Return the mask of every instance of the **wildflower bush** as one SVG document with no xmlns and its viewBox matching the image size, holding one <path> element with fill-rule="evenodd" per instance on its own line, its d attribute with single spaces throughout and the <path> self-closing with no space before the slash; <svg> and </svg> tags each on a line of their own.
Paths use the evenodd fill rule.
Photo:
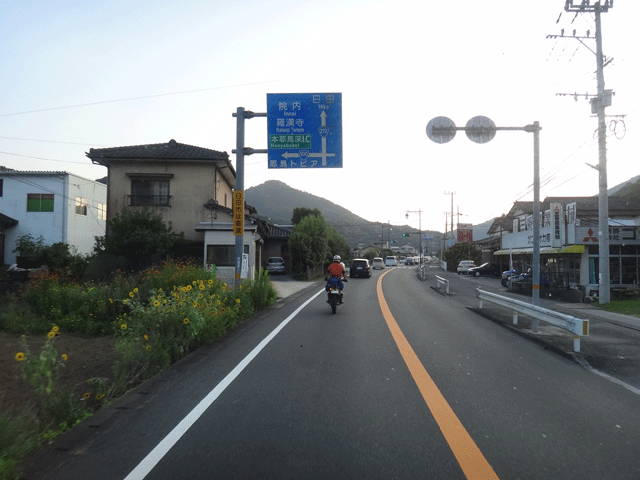
<svg viewBox="0 0 640 480">
<path fill-rule="evenodd" d="M 209 278 L 198 278 L 181 285 L 175 285 L 168 290 L 161 287 L 151 289 L 148 296 L 143 296 L 140 288 L 134 287 L 122 302 L 129 310 L 117 318 L 114 324 L 118 339 L 116 347 L 120 358 L 114 369 L 114 381 L 117 388 L 126 388 L 144 379 L 154 375 L 197 347 L 223 334 L 254 313 L 272 303 L 277 297 L 266 272 L 261 272 L 255 281 L 244 281 L 237 289 L 230 289 L 225 283 Z M 182 276 L 181 281 L 192 279 Z"/>
<path fill-rule="evenodd" d="M 54 323 L 65 331 L 87 335 L 111 334 L 111 323 L 115 317 L 122 313 L 122 307 L 112 300 L 122 296 L 128 287 L 122 282 L 112 282 L 97 285 L 90 282 L 78 284 L 58 275 L 52 274 L 41 279 L 35 280 L 31 283 L 24 295 L 24 300 L 31 306 L 32 312 L 46 319 L 49 324 Z"/>
<path fill-rule="evenodd" d="M 20 365 L 22 374 L 26 381 L 34 388 L 38 419 L 45 423 L 61 424 L 62 432 L 85 418 L 88 413 L 85 407 L 77 397 L 70 392 L 64 391 L 56 387 L 56 382 L 68 358 L 66 353 L 60 354 L 55 347 L 55 339 L 60 335 L 59 326 L 53 326 L 51 330 L 47 335 L 47 339 L 38 354 L 32 354 L 27 346 L 25 337 L 21 337 L 21 350 L 13 356 Z"/>
<path fill-rule="evenodd" d="M 33 281 L 25 291 L 3 296 L 0 317 L 0 329 L 12 333 L 46 334 L 47 338 L 38 353 L 31 353 L 24 336 L 14 357 L 24 378 L 33 388 L 34 402 L 19 414 L 0 410 L 0 480 L 19 477 L 18 463 L 44 442 L 71 428 L 92 414 L 93 410 L 145 379 L 149 378 L 199 346 L 223 334 L 251 315 L 273 303 L 278 298 L 267 273 L 262 271 L 252 280 L 246 280 L 237 288 L 231 288 L 215 278 L 215 274 L 188 263 L 167 263 L 161 267 L 148 269 L 135 275 L 118 272 L 107 283 L 73 282 L 67 277 L 54 274 Z M 82 394 L 62 389 L 58 381 L 64 374 L 65 364 L 74 352 L 58 352 L 55 343 L 61 332 L 82 334 L 86 336 L 115 335 L 117 359 L 113 368 L 113 378 L 89 378 Z"/>
</svg>

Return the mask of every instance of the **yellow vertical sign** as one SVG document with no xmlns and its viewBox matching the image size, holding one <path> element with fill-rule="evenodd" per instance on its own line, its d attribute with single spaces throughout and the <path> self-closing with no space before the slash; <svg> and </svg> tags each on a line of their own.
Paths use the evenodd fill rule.
<svg viewBox="0 0 640 480">
<path fill-rule="evenodd" d="M 243 199 L 244 191 L 234 191 L 233 196 L 233 222 L 234 226 L 233 230 L 235 236 L 242 236 L 244 231 L 244 197 Z"/>
</svg>

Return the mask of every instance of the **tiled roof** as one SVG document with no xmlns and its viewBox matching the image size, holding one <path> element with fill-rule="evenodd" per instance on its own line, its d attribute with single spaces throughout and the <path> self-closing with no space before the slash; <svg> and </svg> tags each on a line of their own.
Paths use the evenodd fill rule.
<svg viewBox="0 0 640 480">
<path fill-rule="evenodd" d="M 172 139 L 166 143 L 142 145 L 105 148 L 96 149 L 92 148 L 86 154 L 91 160 L 97 163 L 101 163 L 100 159 L 162 159 L 187 160 L 228 160 L 229 157 L 227 153 L 205 148 L 179 143 Z"/>
</svg>

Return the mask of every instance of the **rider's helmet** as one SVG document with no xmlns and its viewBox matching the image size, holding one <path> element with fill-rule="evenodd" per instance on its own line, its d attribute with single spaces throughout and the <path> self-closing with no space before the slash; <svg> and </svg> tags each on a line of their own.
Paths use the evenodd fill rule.
<svg viewBox="0 0 640 480">
<path fill-rule="evenodd" d="M 341 257 L 339 255 L 335 255 L 333 258 L 334 263 L 335 262 L 339 262 L 341 261 Z"/>
</svg>

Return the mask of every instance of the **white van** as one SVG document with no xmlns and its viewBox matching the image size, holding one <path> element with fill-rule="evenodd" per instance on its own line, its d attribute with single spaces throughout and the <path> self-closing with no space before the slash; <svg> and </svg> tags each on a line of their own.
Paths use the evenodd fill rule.
<svg viewBox="0 0 640 480">
<path fill-rule="evenodd" d="M 385 259 L 385 266 L 397 266 L 398 264 L 397 257 L 395 256 L 387 256 Z"/>
<path fill-rule="evenodd" d="M 375 257 L 372 262 L 372 268 L 375 269 L 384 269 L 385 267 L 384 260 L 380 257 Z"/>
</svg>

